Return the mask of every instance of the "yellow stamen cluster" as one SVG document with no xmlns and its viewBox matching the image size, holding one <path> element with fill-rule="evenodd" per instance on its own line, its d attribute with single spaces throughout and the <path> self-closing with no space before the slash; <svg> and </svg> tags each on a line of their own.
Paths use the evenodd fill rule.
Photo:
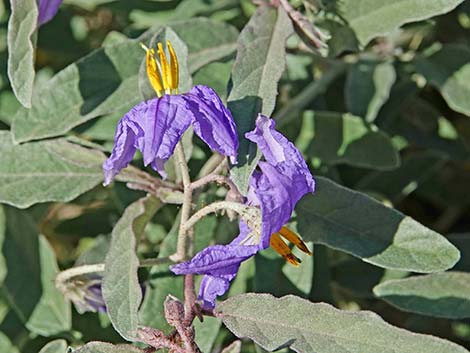
<svg viewBox="0 0 470 353">
<path fill-rule="evenodd" d="M 142 48 L 146 51 L 146 68 L 148 77 L 151 85 L 155 91 L 158 97 L 160 97 L 164 94 L 177 94 L 179 81 L 178 62 L 176 54 L 170 42 L 168 40 L 166 43 L 169 55 L 169 62 L 166 56 L 162 43 L 157 43 L 157 53 L 155 53 L 155 49 L 146 47 L 145 45 L 141 43 Z M 157 61 L 157 55 L 158 53 L 158 60 Z"/>
<path fill-rule="evenodd" d="M 301 260 L 294 255 L 289 247 L 281 238 L 281 236 L 292 243 L 299 249 L 310 256 L 313 255 L 306 245 L 299 236 L 286 227 L 282 227 L 278 233 L 274 233 L 271 235 L 270 242 L 271 247 L 278 253 L 288 262 L 296 266 L 300 266 Z"/>
</svg>

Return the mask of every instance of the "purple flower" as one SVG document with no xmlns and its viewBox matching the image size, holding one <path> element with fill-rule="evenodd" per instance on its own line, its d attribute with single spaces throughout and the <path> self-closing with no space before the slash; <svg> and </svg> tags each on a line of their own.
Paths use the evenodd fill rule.
<svg viewBox="0 0 470 353">
<path fill-rule="evenodd" d="M 142 152 L 144 165 L 151 165 L 162 177 L 166 177 L 164 167 L 165 162 L 171 157 L 177 144 L 188 127 L 192 125 L 196 134 L 212 149 L 233 159 L 236 157 L 238 146 L 236 127 L 230 112 L 224 105 L 214 90 L 206 86 L 200 85 L 193 87 L 187 94 L 170 94 L 177 92 L 178 82 L 178 65 L 175 53 L 169 42 L 166 43 L 170 54 L 170 63 L 166 58 L 160 42 L 158 46 L 158 53 L 160 57 L 160 64 L 156 61 L 154 49 L 147 49 L 147 71 L 149 80 L 156 92 L 158 97 L 141 103 L 132 108 L 118 123 L 114 141 L 114 147 L 111 155 L 103 164 L 104 176 L 104 185 L 109 184 L 115 176 L 130 163 L 137 149 Z"/>
<path fill-rule="evenodd" d="M 47 22 L 49 22 L 56 14 L 60 5 L 62 2 L 62 0 L 38 0 L 38 12 L 39 10 L 38 19 L 38 26 L 40 26 Z"/>
<path fill-rule="evenodd" d="M 205 308 L 214 308 L 216 297 L 225 293 L 229 287 L 229 283 L 236 275 L 241 262 L 256 254 L 259 250 L 266 249 L 270 245 L 288 261 L 297 266 L 299 262 L 285 242 L 281 239 L 280 235 L 287 239 L 303 251 L 310 254 L 309 250 L 297 235 L 284 226 L 290 218 L 296 204 L 306 193 L 313 192 L 315 184 L 312 176 L 299 150 L 279 132 L 275 130 L 275 122 L 264 115 L 259 115 L 256 121 L 256 128 L 244 136 L 257 144 L 265 159 L 258 164 L 260 170 L 254 172 L 251 178 L 246 205 L 261 207 L 261 230 L 258 235 L 255 230 L 251 229 L 241 220 L 240 225 L 240 233 L 229 245 L 217 245 L 206 248 L 200 252 L 190 261 L 172 266 L 171 270 L 176 274 L 185 274 L 192 273 L 205 275 L 200 286 L 199 297 Z"/>
</svg>

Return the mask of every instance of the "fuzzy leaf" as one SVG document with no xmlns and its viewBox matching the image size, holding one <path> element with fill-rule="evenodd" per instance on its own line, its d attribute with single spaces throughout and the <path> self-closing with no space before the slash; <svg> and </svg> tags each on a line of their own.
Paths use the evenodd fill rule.
<svg viewBox="0 0 470 353">
<path fill-rule="evenodd" d="M 260 6 L 240 34 L 237 44 L 237 55 L 232 71 L 230 92 L 228 98 L 228 104 L 237 125 L 240 144 L 238 155 L 238 163 L 231 171 L 232 178 L 242 193 L 246 193 L 249 179 L 257 163 L 258 159 L 256 146 L 244 137 L 245 133 L 253 129 L 258 112 L 268 116 L 273 112 L 277 95 L 277 85 L 286 65 L 285 52 L 285 43 L 293 30 L 291 22 L 284 10 L 280 7 L 276 9 L 269 6 Z"/>
<path fill-rule="evenodd" d="M 374 294 L 399 309 L 425 315 L 440 317 L 451 319 L 461 319 L 470 317 L 470 274 L 463 272 L 447 272 L 431 274 L 422 276 L 415 276 L 403 279 L 393 280 L 382 283 L 373 288 Z"/>
<path fill-rule="evenodd" d="M 434 16 L 446 13 L 454 9 L 458 5 L 464 0 L 397 0 L 393 1 L 385 0 L 342 0 L 339 4 L 339 11 L 348 22 L 349 26 L 353 29 L 360 43 L 365 46 L 372 39 L 376 37 L 385 35 L 406 23 L 424 20 Z"/>
<path fill-rule="evenodd" d="M 23 106 L 30 108 L 33 91 L 33 85 L 35 76 L 34 61 L 37 31 L 38 6 L 35 0 L 17 0 L 11 2 L 11 14 L 8 26 L 8 75 L 13 90 L 17 98 Z"/>
<path fill-rule="evenodd" d="M 24 142 L 32 140 L 62 135 L 79 125 L 91 119 L 118 111 L 127 111 L 142 100 L 139 91 L 138 79 L 140 65 L 146 57 L 138 42 L 149 40 L 162 27 L 157 27 L 148 31 L 136 40 L 123 40 L 116 43 L 94 51 L 85 57 L 67 67 L 58 73 L 36 92 L 33 98 L 31 110 L 19 109 L 15 116 L 12 126 L 12 131 L 16 142 Z M 172 29 L 188 46 L 189 52 L 188 65 L 198 67 L 202 63 L 219 59 L 226 55 L 230 49 L 217 54 L 217 49 L 228 42 L 233 41 L 237 33 L 235 29 L 229 25 L 205 19 L 193 19 L 170 23 Z M 218 32 L 224 33 L 224 35 L 218 35 L 213 38 L 213 34 Z"/>
<path fill-rule="evenodd" d="M 67 352 L 67 348 L 68 346 L 66 341 L 62 339 L 57 339 L 46 344 L 39 352 L 40 353 L 65 353 Z"/>
<path fill-rule="evenodd" d="M 460 252 L 441 235 L 422 225 L 411 218 L 361 193 L 354 191 L 321 177 L 316 177 L 317 184 L 315 194 L 304 197 L 298 204 L 296 208 L 297 216 L 297 227 L 304 240 L 324 244 L 328 246 L 348 253 L 374 265 L 386 268 L 425 273 L 441 271 L 451 268 L 460 258 Z"/>
<path fill-rule="evenodd" d="M 101 166 L 105 158 L 104 154 L 98 151 L 85 148 L 69 142 L 64 139 L 59 139 L 28 143 L 20 145 L 13 144 L 10 133 L 5 131 L 0 131 L 0 148 L 2 152 L 0 156 L 0 201 L 21 208 L 26 208 L 36 203 L 50 201 L 60 201 L 65 202 L 73 199 L 97 185 L 103 180 L 103 174 Z"/>
<path fill-rule="evenodd" d="M 103 281 L 103 297 L 106 303 L 107 311 L 115 329 L 127 340 L 134 340 L 138 327 L 139 322 L 138 311 L 142 298 L 142 291 L 139 282 L 137 273 L 139 265 L 139 260 L 136 253 L 136 247 L 137 241 L 143 232 L 146 225 L 156 212 L 161 206 L 159 200 L 152 196 L 148 196 L 140 199 L 128 206 L 123 215 L 114 228 L 112 234 L 112 238 L 110 248 L 105 261 L 105 269 Z"/>
<path fill-rule="evenodd" d="M 231 298 L 219 304 L 216 308 L 216 315 L 221 318 L 228 329 L 238 337 L 246 337 L 251 339 L 268 351 L 273 351 L 286 346 L 299 353 L 378 353 L 413 353 L 417 352 L 438 353 L 469 353 L 466 349 L 451 342 L 433 336 L 413 333 L 393 326 L 387 323 L 375 313 L 367 311 L 354 312 L 339 310 L 328 304 L 322 303 L 312 303 L 308 301 L 291 295 L 280 298 L 265 294 L 246 294 Z"/>
</svg>

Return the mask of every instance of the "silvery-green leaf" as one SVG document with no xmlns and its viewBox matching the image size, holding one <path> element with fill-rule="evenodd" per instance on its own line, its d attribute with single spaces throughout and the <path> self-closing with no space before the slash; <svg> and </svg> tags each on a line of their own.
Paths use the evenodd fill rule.
<svg viewBox="0 0 470 353">
<path fill-rule="evenodd" d="M 441 271 L 451 268 L 460 258 L 460 252 L 441 235 L 424 226 L 413 219 L 361 193 L 339 185 L 325 178 L 317 177 L 316 193 L 304 197 L 297 205 L 296 209 L 297 219 L 297 229 L 304 240 L 322 244 L 348 253 L 374 265 L 386 268 L 425 273 Z"/>
<path fill-rule="evenodd" d="M 0 286 L 1 286 L 7 274 L 7 271 L 5 259 L 2 250 L 6 232 L 6 220 L 5 213 L 2 206 L 0 204 Z"/>
<path fill-rule="evenodd" d="M 298 353 L 378 353 L 414 353 L 418 352 L 435 353 L 469 353 L 466 349 L 454 343 L 433 336 L 414 333 L 391 325 L 387 323 L 375 313 L 368 311 L 362 311 L 356 312 L 339 310 L 328 304 L 322 303 L 312 303 L 308 301 L 291 295 L 280 298 L 265 294 L 245 294 L 227 299 L 216 307 L 216 316 L 220 318 L 230 331 L 238 337 L 249 338 L 268 351 L 273 351 L 286 346 Z"/>
<path fill-rule="evenodd" d="M 259 112 L 268 116 L 273 112 L 277 95 L 277 85 L 286 65 L 285 54 L 285 42 L 292 33 L 292 24 L 282 7 L 276 8 L 268 6 L 260 6 L 241 32 L 237 42 L 237 55 L 232 71 L 230 91 L 228 98 L 228 104 L 237 125 L 240 144 L 238 152 L 238 163 L 231 171 L 232 178 L 242 193 L 246 193 L 249 179 L 259 159 L 256 146 L 245 138 L 244 134 L 254 128 L 255 120 Z"/>
<path fill-rule="evenodd" d="M 34 65 L 34 60 L 37 31 L 38 6 L 35 0 L 17 0 L 11 2 L 11 14 L 8 26 L 8 75 L 13 90 L 16 96 L 23 106 L 30 108 L 33 91 L 33 86 L 35 74 Z"/>
<path fill-rule="evenodd" d="M 39 352 L 40 353 L 67 353 L 67 348 L 68 346 L 66 341 L 62 339 L 57 339 L 46 344 Z"/>
<path fill-rule="evenodd" d="M 444 272 L 393 280 L 384 282 L 376 286 L 373 290 L 375 295 L 391 304 L 399 309 L 425 315 L 454 319 L 470 318 L 470 274 L 463 272 Z"/>
<path fill-rule="evenodd" d="M 151 195 L 136 201 L 127 208 L 113 230 L 110 248 L 105 260 L 105 269 L 102 288 L 108 314 L 115 329 L 127 340 L 135 340 L 135 336 L 139 322 L 138 311 L 142 298 L 142 291 L 139 282 L 137 273 L 139 265 L 139 260 L 136 253 L 136 247 L 137 241 L 143 232 L 146 225 L 156 212 L 161 206 L 160 201 Z"/>
<path fill-rule="evenodd" d="M 31 109 L 19 109 L 15 116 L 12 126 L 13 135 L 16 142 L 22 142 L 61 135 L 88 120 L 117 111 L 126 111 L 141 101 L 138 85 L 139 68 L 146 55 L 138 43 L 141 41 L 145 42 L 162 27 L 156 27 L 148 31 L 136 40 L 129 39 L 98 49 L 59 72 L 34 94 Z M 220 51 L 220 46 L 225 47 L 227 43 L 234 43 L 238 32 L 232 26 L 207 19 L 190 19 L 169 24 L 176 33 L 189 47 L 188 65 L 195 70 L 205 64 L 224 57 L 233 51 L 233 45 Z"/>
<path fill-rule="evenodd" d="M 114 345 L 114 344 L 103 342 L 90 342 L 85 345 L 73 351 L 73 353 L 143 353 L 143 350 L 131 345 L 125 344 Z"/>
<path fill-rule="evenodd" d="M 347 20 L 349 25 L 354 31 L 359 41 L 362 45 L 366 45 L 372 39 L 376 37 L 385 35 L 403 25 L 407 23 L 418 21 L 449 12 L 464 0 L 397 0 L 393 1 L 385 0 L 342 0 L 339 4 L 339 11 L 343 17 Z"/>
<path fill-rule="evenodd" d="M 16 353 L 20 353 L 18 349 L 13 344 L 10 340 L 4 333 L 0 332 L 0 350 L 1 352 Z"/>
<path fill-rule="evenodd" d="M 69 201 L 99 184 L 103 179 L 103 174 L 101 166 L 105 158 L 104 154 L 98 151 L 85 148 L 68 142 L 64 139 L 59 139 L 28 143 L 20 145 L 13 144 L 11 134 L 6 131 L 0 131 L 0 148 L 2 152 L 0 156 L 0 201 L 18 207 L 25 208 L 36 203 L 50 201 Z"/>
</svg>

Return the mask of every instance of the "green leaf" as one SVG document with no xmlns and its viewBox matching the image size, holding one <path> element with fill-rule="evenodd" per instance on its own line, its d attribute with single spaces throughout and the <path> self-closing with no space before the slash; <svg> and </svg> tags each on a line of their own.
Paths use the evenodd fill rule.
<svg viewBox="0 0 470 353">
<path fill-rule="evenodd" d="M 386 62 L 380 63 L 378 62 L 360 61 L 352 66 L 347 77 L 345 89 L 345 96 L 347 107 L 352 114 L 362 117 L 368 122 L 374 121 L 381 107 L 389 98 L 391 88 L 396 79 L 396 74 L 392 63 Z"/>
<path fill-rule="evenodd" d="M 5 239 L 6 227 L 6 220 L 5 213 L 2 206 L 0 205 L 0 288 L 7 274 L 7 272 L 6 261 L 2 251 L 1 250 L 3 248 L 3 244 Z"/>
<path fill-rule="evenodd" d="M 220 330 L 221 324 L 221 320 L 217 318 L 206 316 L 208 317 L 204 317 L 204 321 L 200 322 L 199 320 L 195 320 L 193 324 L 196 336 L 195 339 L 196 343 L 201 351 L 202 352 L 211 352 L 215 341 Z"/>
<path fill-rule="evenodd" d="M 167 264 L 153 266 L 149 274 L 149 279 L 144 299 L 140 309 L 141 325 L 153 327 L 170 332 L 172 328 L 165 320 L 163 304 L 168 295 L 172 295 L 178 298 L 182 298 L 183 294 L 183 276 L 175 276 L 169 269 Z M 179 215 L 170 231 L 165 238 L 160 246 L 158 257 L 163 258 L 172 255 L 176 250 L 177 237 L 179 226 Z"/>
<path fill-rule="evenodd" d="M 237 54 L 232 73 L 232 84 L 228 99 L 228 104 L 237 125 L 240 144 L 238 152 L 238 164 L 231 171 L 232 178 L 242 193 L 247 192 L 249 178 L 257 164 L 258 159 L 256 146 L 245 138 L 244 134 L 254 128 L 255 120 L 259 112 L 268 116 L 274 111 L 277 93 L 277 85 L 286 65 L 285 52 L 285 44 L 287 39 L 293 32 L 292 24 L 282 7 L 276 8 L 269 6 L 260 6 L 241 32 L 237 42 Z"/>
<path fill-rule="evenodd" d="M 1 352 L 16 353 L 20 353 L 19 351 L 13 344 L 10 340 L 4 333 L 0 332 L 0 350 Z"/>
<path fill-rule="evenodd" d="M 35 74 L 34 67 L 34 60 L 37 32 L 38 7 L 35 0 L 20 0 L 11 2 L 11 14 L 8 26 L 8 75 L 13 90 L 18 100 L 26 107 L 30 109 L 33 92 L 33 86 Z"/>
<path fill-rule="evenodd" d="M 169 264 L 166 264 L 153 266 L 149 274 L 149 279 L 144 299 L 139 313 L 142 320 L 141 325 L 153 327 L 170 332 L 173 328 L 166 322 L 164 315 L 164 302 L 168 295 L 179 298 L 183 298 L 183 276 L 175 276 L 169 269 Z M 213 237 L 213 233 L 215 228 L 215 217 L 205 217 L 195 225 L 195 252 L 199 251 L 208 246 Z M 176 250 L 177 236 L 179 228 L 179 215 L 175 220 L 171 229 L 161 244 L 158 258 L 164 258 L 173 254 Z"/>
<path fill-rule="evenodd" d="M 242 343 L 240 340 L 236 340 L 231 344 L 223 349 L 221 353 L 240 353 L 241 351 Z"/>
<path fill-rule="evenodd" d="M 54 253 L 44 236 L 39 236 L 35 224 L 26 211 L 20 211 L 10 207 L 4 207 L 7 223 L 5 240 L 3 250 L 8 271 L 2 289 L 3 294 L 7 300 L 9 305 L 29 330 L 39 335 L 48 336 L 69 330 L 71 326 L 71 313 L 70 305 L 55 287 L 54 282 L 58 269 Z"/>
<path fill-rule="evenodd" d="M 126 344 L 122 344 L 116 345 L 110 343 L 100 342 L 91 342 L 73 351 L 73 353 L 143 353 L 144 351 L 134 346 Z"/>
<path fill-rule="evenodd" d="M 135 40 L 125 40 L 94 51 L 85 57 L 67 67 L 58 73 L 34 94 L 31 110 L 21 109 L 16 113 L 12 126 L 12 131 L 16 142 L 24 142 L 32 140 L 62 135 L 78 125 L 91 119 L 117 111 L 126 111 L 142 100 L 139 93 L 138 77 L 140 65 L 145 59 L 145 54 L 139 44 L 140 41 L 146 41 L 151 38 L 153 34 L 159 31 L 162 27 L 156 27 Z M 222 58 L 234 49 L 226 48 L 220 51 L 220 47 L 234 42 L 237 32 L 232 26 L 207 19 L 193 19 L 171 23 L 171 27 L 182 40 L 188 45 L 189 53 L 188 61 L 189 67 L 196 68 L 203 64 Z"/>
<path fill-rule="evenodd" d="M 351 254 L 379 267 L 424 273 L 442 271 L 450 268 L 459 260 L 460 252 L 442 236 L 427 228 L 411 218 L 391 208 L 387 207 L 375 200 L 361 193 L 349 189 L 321 177 L 317 177 L 316 194 L 305 196 L 297 205 L 297 227 L 304 240 L 322 244 Z"/>
<path fill-rule="evenodd" d="M 159 200 L 152 196 L 148 196 L 138 200 L 129 206 L 127 208 L 113 230 L 110 248 L 105 261 L 105 269 L 102 288 L 108 314 L 115 329 L 127 340 L 134 340 L 139 325 L 138 311 L 142 298 L 142 293 L 137 273 L 139 265 L 139 260 L 136 253 L 136 247 L 137 241 L 143 232 L 146 225 L 156 212 L 161 206 Z"/>
<path fill-rule="evenodd" d="M 465 115 L 470 116 L 470 102 L 468 98 L 470 94 L 470 50 L 468 47 L 459 45 L 444 45 L 441 49 L 429 56 L 418 59 L 416 63 L 416 70 L 424 76 L 430 84 L 438 88 L 446 101 L 452 109 Z"/>
<path fill-rule="evenodd" d="M 424 315 L 440 317 L 451 319 L 461 319 L 470 317 L 470 274 L 463 272 L 445 272 L 419 276 L 415 276 L 403 279 L 393 280 L 382 283 L 373 288 L 374 294 L 399 309 Z"/>
<path fill-rule="evenodd" d="M 421 0 L 398 0 L 394 1 L 384 0 L 344 0 L 339 3 L 339 10 L 341 14 L 348 22 L 350 26 L 355 32 L 360 43 L 364 46 L 372 39 L 376 37 L 386 35 L 404 24 L 427 19 L 431 17 L 446 13 L 452 10 L 464 0 L 428 0 L 424 2 Z"/>
<path fill-rule="evenodd" d="M 431 151 L 427 151 L 422 153 L 410 154 L 404 158 L 401 166 L 393 171 L 381 172 L 373 172 L 365 176 L 355 185 L 355 189 L 366 191 L 377 192 L 391 199 L 395 203 L 408 195 L 415 190 L 434 173 L 442 167 L 447 162 L 443 158 L 442 154 Z"/>
<path fill-rule="evenodd" d="M 314 112 L 309 111 L 304 114 L 301 132 L 303 139 L 312 139 L 305 153 L 309 156 L 317 158 L 327 164 L 347 164 L 355 166 L 383 170 L 392 169 L 398 166 L 400 162 L 398 151 L 394 147 L 392 142 L 386 134 L 380 131 L 373 125 L 367 125 L 361 118 L 345 114 L 325 112 Z"/>
<path fill-rule="evenodd" d="M 67 352 L 67 348 L 68 346 L 66 341 L 62 339 L 57 339 L 46 344 L 39 352 L 40 353 L 65 353 Z"/>
<path fill-rule="evenodd" d="M 103 179 L 103 174 L 101 166 L 105 158 L 104 154 L 98 151 L 85 148 L 68 142 L 64 139 L 59 139 L 16 145 L 12 144 L 10 132 L 0 131 L 0 148 L 2 152 L 0 156 L 0 201 L 17 207 L 24 208 L 39 202 L 54 201 L 69 201 L 99 184 Z"/>
<path fill-rule="evenodd" d="M 293 351 L 301 353 L 345 353 L 413 353 L 417 352 L 436 353 L 469 353 L 466 349 L 451 342 L 433 336 L 413 333 L 393 326 L 383 321 L 377 314 L 367 311 L 353 312 L 339 310 L 326 303 L 312 303 L 306 300 L 293 296 L 286 296 L 279 299 L 267 294 L 246 294 L 231 298 L 219 304 L 216 308 L 216 316 L 220 317 L 229 330 L 239 337 L 246 337 L 251 339 L 268 351 L 273 351 L 288 345 Z"/>
<path fill-rule="evenodd" d="M 43 336 L 51 336 L 71 329 L 71 307 L 70 302 L 66 300 L 60 291 L 55 287 L 54 282 L 56 276 L 59 271 L 54 252 L 52 248 L 44 237 L 40 236 L 39 240 L 40 262 L 42 290 L 41 298 L 34 310 L 26 325 L 30 331 Z"/>
</svg>

